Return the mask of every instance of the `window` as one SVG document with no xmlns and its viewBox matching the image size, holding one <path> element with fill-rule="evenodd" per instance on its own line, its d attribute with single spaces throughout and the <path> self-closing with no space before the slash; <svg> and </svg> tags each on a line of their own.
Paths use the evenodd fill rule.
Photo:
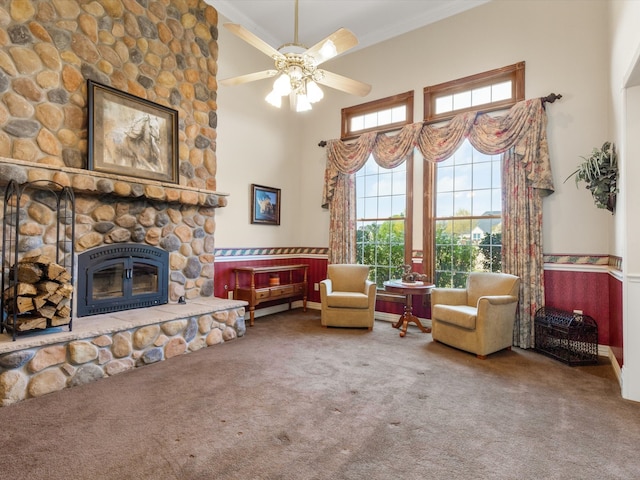
<svg viewBox="0 0 640 480">
<path fill-rule="evenodd" d="M 371 156 L 363 168 L 355 174 L 356 202 L 356 262 L 372 266 L 370 277 L 382 289 L 384 281 L 401 276 L 402 265 L 411 262 L 412 174 L 412 158 L 392 169 L 386 169 L 379 166 Z M 413 122 L 413 92 L 403 94 L 342 110 L 342 126 L 343 136 L 354 138 L 359 134 L 369 131 L 393 131 Z"/>
<path fill-rule="evenodd" d="M 519 101 L 524 100 L 524 61 L 520 63 L 437 85 L 424 88 L 424 120 L 428 122 L 439 121 L 449 119 L 461 112 L 481 110 L 486 112 L 509 108 Z"/>
<path fill-rule="evenodd" d="M 367 132 L 374 131 L 387 132 L 399 129 L 408 124 L 413 123 L 413 91 L 409 91 L 404 93 L 367 103 L 343 109 L 342 112 L 342 120 L 341 139 L 346 140 L 355 138 L 360 135 Z"/>
<path fill-rule="evenodd" d="M 469 271 L 501 271 L 502 198 L 501 155 L 485 155 L 474 149 L 466 140 L 452 157 L 436 164 L 424 165 L 424 244 L 425 272 L 431 272 L 437 287 L 464 287 Z M 424 89 L 425 121 L 444 121 L 462 112 L 477 110 L 488 111 L 505 110 L 524 98 L 524 62 L 510 66 Z"/>
</svg>

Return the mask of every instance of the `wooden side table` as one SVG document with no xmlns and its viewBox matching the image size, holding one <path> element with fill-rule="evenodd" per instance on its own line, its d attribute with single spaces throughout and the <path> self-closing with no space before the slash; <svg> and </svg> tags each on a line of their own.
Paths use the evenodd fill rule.
<svg viewBox="0 0 640 480">
<path fill-rule="evenodd" d="M 431 289 L 436 285 L 422 282 L 409 283 L 405 283 L 399 280 L 391 280 L 383 283 L 386 291 L 390 293 L 404 295 L 406 299 L 403 313 L 397 322 L 392 325 L 395 328 L 400 328 L 400 337 L 404 337 L 406 334 L 408 323 L 415 323 L 422 332 L 426 333 L 430 333 L 431 329 L 422 325 L 418 317 L 413 314 L 412 309 L 412 297 L 415 295 L 423 296 L 431 293 Z"/>
</svg>

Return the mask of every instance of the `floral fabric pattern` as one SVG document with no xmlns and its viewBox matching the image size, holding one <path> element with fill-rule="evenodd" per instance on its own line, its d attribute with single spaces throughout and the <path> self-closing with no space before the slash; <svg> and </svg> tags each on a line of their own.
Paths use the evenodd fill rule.
<svg viewBox="0 0 640 480">
<path fill-rule="evenodd" d="M 382 168 L 391 168 L 403 163 L 416 147 L 426 161 L 437 162 L 450 158 L 466 138 L 479 152 L 490 155 L 503 154 L 503 271 L 519 276 L 521 280 L 520 301 L 513 344 L 527 349 L 533 346 L 533 321 L 536 311 L 544 302 L 542 239 L 542 197 L 554 192 L 546 132 L 546 115 L 541 98 L 519 101 L 503 117 L 475 112 L 469 112 L 458 115 L 445 124 L 436 126 L 423 123 L 408 124 L 396 134 L 366 133 L 350 144 L 331 139 L 327 144 L 327 163 L 322 205 L 330 209 L 329 263 L 353 263 L 355 259 L 355 201 L 353 189 L 353 173 L 362 168 L 371 154 Z"/>
</svg>

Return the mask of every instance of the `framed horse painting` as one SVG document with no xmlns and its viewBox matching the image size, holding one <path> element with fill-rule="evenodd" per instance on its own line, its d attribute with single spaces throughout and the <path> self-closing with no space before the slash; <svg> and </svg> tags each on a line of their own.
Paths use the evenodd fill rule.
<svg viewBox="0 0 640 480">
<path fill-rule="evenodd" d="M 280 225 L 280 189 L 251 184 L 251 223 L 257 224 Z"/>
<path fill-rule="evenodd" d="M 88 154 L 88 168 L 95 171 L 172 183 L 178 183 L 178 112 L 172 109 L 101 84 L 88 79 L 88 133 L 89 137 Z"/>
</svg>

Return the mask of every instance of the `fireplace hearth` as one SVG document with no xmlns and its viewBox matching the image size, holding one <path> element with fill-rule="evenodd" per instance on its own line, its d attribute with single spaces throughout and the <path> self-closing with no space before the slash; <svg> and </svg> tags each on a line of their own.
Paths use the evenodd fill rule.
<svg viewBox="0 0 640 480">
<path fill-rule="evenodd" d="M 161 305 L 168 302 L 168 285 L 169 253 L 163 249 L 143 244 L 126 243 L 108 245 L 91 249 L 78 255 L 77 313 L 79 317 Z"/>
</svg>

